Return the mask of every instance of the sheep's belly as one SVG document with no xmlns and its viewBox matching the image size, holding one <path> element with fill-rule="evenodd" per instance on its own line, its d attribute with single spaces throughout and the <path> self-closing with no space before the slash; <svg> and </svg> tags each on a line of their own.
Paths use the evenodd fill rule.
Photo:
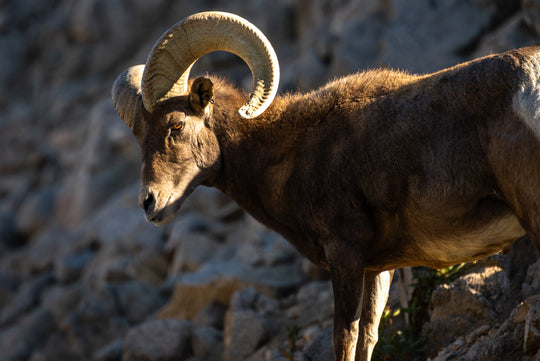
<svg viewBox="0 0 540 361">
<path fill-rule="evenodd" d="M 471 231 L 445 236 L 438 235 L 434 237 L 430 237 L 426 235 L 420 236 L 418 244 L 424 256 L 427 265 L 437 268 L 444 267 L 458 263 L 464 262 L 468 262 L 483 258 L 500 251 L 526 233 L 515 216 L 510 213 L 500 218 L 494 220 L 489 223 Z"/>
</svg>

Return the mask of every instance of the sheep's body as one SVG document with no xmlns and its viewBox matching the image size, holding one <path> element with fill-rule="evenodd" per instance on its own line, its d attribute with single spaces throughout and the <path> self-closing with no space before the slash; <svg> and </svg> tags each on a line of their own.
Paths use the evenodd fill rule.
<svg viewBox="0 0 540 361">
<path fill-rule="evenodd" d="M 469 62 L 431 75 L 419 76 L 384 69 L 355 74 L 335 81 L 311 93 L 280 96 L 260 117 L 250 120 L 240 119 L 236 112 L 247 96 L 219 79 L 196 79 L 189 95 L 168 100 L 158 105 L 152 114 L 142 111 L 141 120 L 132 127 L 142 147 L 143 159 L 141 202 L 150 220 L 158 224 L 168 221 L 197 184 L 215 186 L 233 198 L 252 215 L 290 240 L 301 253 L 317 264 L 330 270 L 335 297 L 334 346 L 336 360 L 368 360 L 376 341 L 379 318 L 386 302 L 393 268 L 420 265 L 441 267 L 485 257 L 506 247 L 527 232 L 538 248 L 540 244 L 540 192 L 540 128 L 538 74 L 539 48 L 526 48 Z M 183 133 L 176 134 L 170 128 L 179 122 L 185 123 Z"/>
<path fill-rule="evenodd" d="M 324 241 L 337 238 L 351 241 L 363 257 L 366 269 L 379 271 L 414 265 L 441 267 L 481 258 L 498 251 L 525 233 L 499 185 L 507 180 L 497 176 L 497 167 L 507 168 L 518 174 L 524 170 L 515 167 L 519 162 L 501 163 L 491 149 L 527 130 L 512 106 L 527 76 L 518 66 L 523 60 L 514 54 L 483 59 L 427 77 L 418 77 L 388 70 L 380 70 L 356 74 L 336 81 L 312 93 L 278 98 L 259 121 L 231 121 L 228 116 L 215 122 L 228 131 L 222 134 L 241 134 L 233 148 L 229 140 L 223 141 L 224 176 L 217 186 L 259 219 L 285 236 L 315 263 L 325 266 Z M 530 152 L 535 150 L 526 142 L 510 146 Z M 214 97 L 219 108 L 219 86 Z M 530 142 L 537 142 L 532 132 Z"/>
</svg>

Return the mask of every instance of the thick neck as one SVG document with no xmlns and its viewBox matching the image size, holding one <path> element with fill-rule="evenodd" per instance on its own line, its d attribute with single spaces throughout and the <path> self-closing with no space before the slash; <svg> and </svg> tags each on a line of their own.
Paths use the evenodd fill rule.
<svg viewBox="0 0 540 361">
<path fill-rule="evenodd" d="M 284 101 L 277 97 L 270 108 L 261 116 L 255 119 L 241 119 L 236 112 L 228 112 L 224 114 L 218 110 L 218 114 L 227 115 L 221 119 L 216 119 L 216 133 L 220 142 L 222 158 L 221 171 L 215 186 L 235 200 L 248 211 L 252 211 L 253 202 L 260 200 L 261 193 L 265 193 L 267 184 L 267 177 L 269 170 L 281 164 L 286 158 L 294 144 L 294 140 L 299 130 L 299 125 L 287 120 L 283 117 L 281 105 Z"/>
</svg>

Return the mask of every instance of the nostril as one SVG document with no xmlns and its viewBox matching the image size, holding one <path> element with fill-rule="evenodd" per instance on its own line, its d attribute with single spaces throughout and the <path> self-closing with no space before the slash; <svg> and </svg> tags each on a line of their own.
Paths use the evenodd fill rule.
<svg viewBox="0 0 540 361">
<path fill-rule="evenodd" d="M 149 193 L 143 203 L 143 207 L 146 213 L 149 209 L 154 203 L 154 197 L 152 193 Z"/>
</svg>

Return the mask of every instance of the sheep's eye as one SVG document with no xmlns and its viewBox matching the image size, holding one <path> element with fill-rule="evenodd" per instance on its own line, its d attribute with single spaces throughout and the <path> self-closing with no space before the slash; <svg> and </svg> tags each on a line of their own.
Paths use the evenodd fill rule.
<svg viewBox="0 0 540 361">
<path fill-rule="evenodd" d="M 182 120 L 181 122 L 175 123 L 172 127 L 172 129 L 176 131 L 180 131 L 184 128 L 185 124 Z"/>
</svg>

